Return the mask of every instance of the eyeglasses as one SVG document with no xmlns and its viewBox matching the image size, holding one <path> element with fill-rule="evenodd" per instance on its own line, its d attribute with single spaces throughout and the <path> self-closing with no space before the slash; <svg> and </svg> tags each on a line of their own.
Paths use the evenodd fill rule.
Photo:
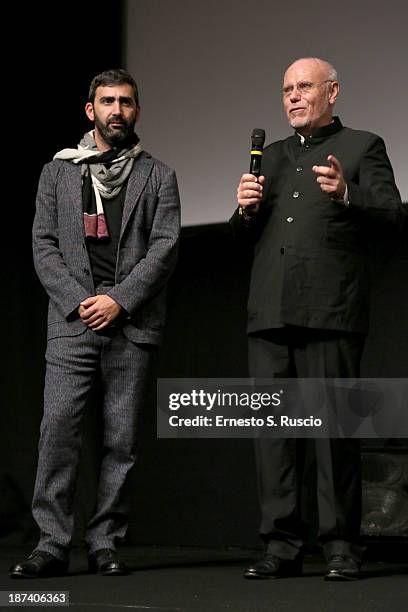
<svg viewBox="0 0 408 612">
<path fill-rule="evenodd" d="M 300 81 L 294 85 L 289 85 L 282 88 L 282 93 L 285 98 L 291 95 L 295 88 L 301 94 L 305 93 L 309 93 L 312 89 L 325 83 L 332 83 L 334 80 L 329 79 L 319 82 Z"/>
</svg>

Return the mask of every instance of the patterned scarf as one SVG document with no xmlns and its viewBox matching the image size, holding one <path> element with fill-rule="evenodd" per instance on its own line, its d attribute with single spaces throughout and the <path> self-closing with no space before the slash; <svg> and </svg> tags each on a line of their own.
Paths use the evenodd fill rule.
<svg viewBox="0 0 408 612">
<path fill-rule="evenodd" d="M 136 135 L 134 145 L 129 148 L 120 149 L 114 148 L 102 153 L 97 147 L 94 138 L 94 132 L 90 131 L 84 135 L 77 149 L 64 149 L 56 153 L 54 159 L 66 160 L 76 164 L 81 164 L 82 185 L 90 175 L 95 198 L 89 197 L 83 197 L 85 237 L 100 239 L 107 239 L 109 235 L 104 212 L 102 199 L 107 200 L 115 198 L 126 181 L 132 169 L 134 160 L 142 151 L 139 139 Z"/>
</svg>

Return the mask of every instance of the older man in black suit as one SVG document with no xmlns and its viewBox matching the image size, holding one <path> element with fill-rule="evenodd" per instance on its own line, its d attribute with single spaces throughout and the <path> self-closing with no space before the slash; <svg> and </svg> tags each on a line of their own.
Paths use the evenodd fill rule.
<svg viewBox="0 0 408 612">
<path fill-rule="evenodd" d="M 345 128 L 332 112 L 339 93 L 337 73 L 328 62 L 316 58 L 306 58 L 294 62 L 285 72 L 282 93 L 285 113 L 295 132 L 290 138 L 270 144 L 264 151 L 261 177 L 243 174 L 237 190 L 238 208 L 231 221 L 237 236 L 254 243 L 255 249 L 248 305 L 249 360 L 251 377 L 271 378 L 276 377 L 357 377 L 368 324 L 369 289 L 367 267 L 368 234 L 375 224 L 398 225 L 402 210 L 400 197 L 382 139 L 374 134 Z M 296 574 L 302 569 L 302 536 L 299 495 L 305 443 L 302 439 L 262 439 L 255 443 L 262 517 L 260 532 L 266 548 L 265 557 L 246 570 L 245 578 L 265 578 Z M 325 579 L 346 580 L 359 578 L 362 548 L 358 545 L 361 514 L 361 473 L 358 440 L 320 439 L 315 441 L 318 475 L 319 536 L 328 565 Z"/>
<path fill-rule="evenodd" d="M 85 135 L 77 149 L 63 149 L 44 168 L 40 179 L 33 230 L 33 248 L 36 271 L 49 297 L 44 408 L 39 447 L 39 458 L 33 502 L 33 515 L 40 529 L 40 538 L 35 550 L 26 560 L 13 566 L 9 574 L 13 578 L 34 578 L 61 574 L 67 571 L 73 527 L 73 496 L 78 468 L 81 418 L 89 391 L 96 376 L 102 380 L 103 401 L 101 408 L 104 426 L 103 440 L 104 450 L 99 476 L 95 511 L 87 526 L 86 537 L 90 571 L 111 576 L 125 573 L 126 569 L 116 554 L 115 543 L 126 534 L 128 522 L 128 503 L 124 493 L 126 479 L 136 460 L 138 419 L 145 397 L 153 354 L 161 340 L 164 322 L 166 284 L 176 262 L 179 231 L 179 195 L 174 171 L 144 151 L 133 129 L 140 113 L 137 85 L 132 77 L 122 69 L 102 72 L 93 80 L 85 112 L 96 128 Z"/>
</svg>

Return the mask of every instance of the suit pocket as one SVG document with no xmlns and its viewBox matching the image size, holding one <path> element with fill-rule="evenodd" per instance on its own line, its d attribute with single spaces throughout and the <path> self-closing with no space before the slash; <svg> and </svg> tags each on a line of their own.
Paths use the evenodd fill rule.
<svg viewBox="0 0 408 612">
<path fill-rule="evenodd" d="M 54 338 L 64 337 L 75 336 L 79 335 L 85 332 L 88 328 L 81 322 L 83 321 L 76 320 L 69 323 L 64 320 L 55 321 L 48 324 L 47 333 L 47 339 L 48 341 Z"/>
</svg>

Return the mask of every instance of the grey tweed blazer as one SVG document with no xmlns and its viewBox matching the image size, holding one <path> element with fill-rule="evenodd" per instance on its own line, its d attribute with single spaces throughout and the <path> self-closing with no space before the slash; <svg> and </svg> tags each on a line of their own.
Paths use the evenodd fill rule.
<svg viewBox="0 0 408 612">
<path fill-rule="evenodd" d="M 167 281 L 176 263 L 180 224 L 180 207 L 177 181 L 174 171 L 147 153 L 143 152 L 135 161 L 128 182 L 121 227 L 116 268 L 116 285 L 107 293 L 124 308 L 126 316 L 123 331 L 128 338 L 135 342 L 160 344 L 165 316 L 165 289 Z M 81 167 L 68 162 L 56 159 L 44 166 L 39 182 L 33 231 L 33 253 L 35 269 L 43 286 L 49 297 L 48 324 L 48 338 L 79 335 L 87 329 L 80 319 L 77 310 L 81 301 L 95 293 L 90 262 L 84 238 L 81 175 Z"/>
</svg>

